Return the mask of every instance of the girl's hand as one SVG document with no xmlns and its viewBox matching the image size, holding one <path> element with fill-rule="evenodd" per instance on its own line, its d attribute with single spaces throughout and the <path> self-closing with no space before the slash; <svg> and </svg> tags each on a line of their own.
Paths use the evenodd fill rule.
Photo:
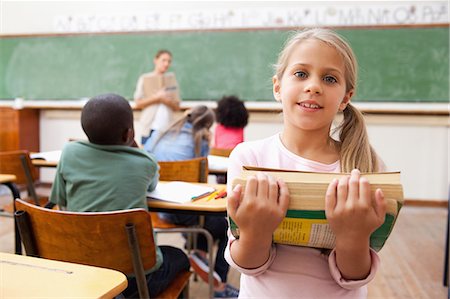
<svg viewBox="0 0 450 299">
<path fill-rule="evenodd" d="M 341 245 L 345 247 L 348 246 L 356 248 L 360 245 L 364 246 L 368 244 L 370 236 L 378 227 L 382 225 L 385 219 L 386 209 L 386 203 L 381 189 L 376 190 L 374 199 L 372 199 L 368 180 L 364 178 L 360 178 L 360 170 L 354 169 L 351 173 L 350 177 L 345 177 L 338 180 L 333 180 L 328 187 L 326 195 L 326 216 L 332 230 L 336 236 L 336 247 Z"/>
<path fill-rule="evenodd" d="M 242 187 L 237 185 L 227 200 L 227 212 L 239 228 L 240 234 L 240 238 L 262 238 L 271 240 L 273 233 L 286 215 L 289 202 L 289 192 L 286 184 L 281 180 L 276 179 L 263 173 L 258 173 L 257 176 L 251 176 L 248 178 L 244 194 L 242 194 Z"/>
<path fill-rule="evenodd" d="M 228 214 L 238 226 L 240 235 L 239 240 L 233 241 L 230 251 L 232 257 L 236 264 L 244 268 L 252 269 L 257 268 L 264 264 L 270 258 L 270 249 L 272 245 L 272 234 L 285 216 L 289 202 L 289 192 L 285 183 L 281 180 L 277 180 L 262 173 L 258 173 L 257 176 L 248 177 L 246 188 L 244 194 L 242 194 L 242 186 L 237 185 L 227 199 L 227 208 Z"/>
</svg>

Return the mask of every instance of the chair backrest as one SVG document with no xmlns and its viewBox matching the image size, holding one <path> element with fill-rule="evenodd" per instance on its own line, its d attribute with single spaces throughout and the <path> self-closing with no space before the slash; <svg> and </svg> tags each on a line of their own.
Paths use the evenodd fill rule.
<svg viewBox="0 0 450 299">
<path fill-rule="evenodd" d="M 14 151 L 10 151 L 0 152 L 0 173 L 13 174 L 17 177 L 15 183 L 19 185 L 22 184 L 30 184 L 29 178 L 31 179 L 31 183 L 35 182 L 37 178 L 37 174 L 36 170 L 32 164 L 29 156 L 29 152 L 25 150 L 18 150 Z M 28 170 L 30 177 L 28 177 L 27 172 Z"/>
<path fill-rule="evenodd" d="M 233 149 L 214 148 L 211 148 L 209 154 L 212 155 L 218 156 L 229 157 L 229 156 Z"/>
<path fill-rule="evenodd" d="M 17 150 L 13 151 L 0 152 L 0 173 L 9 174 L 13 174 L 17 177 L 15 183 L 18 185 L 24 185 L 27 187 L 28 195 L 34 200 L 35 204 L 40 205 L 40 200 L 36 192 L 34 185 L 37 179 L 38 173 L 36 168 L 32 164 L 28 151 L 24 150 Z"/>
<path fill-rule="evenodd" d="M 156 264 L 155 246 L 151 219 L 147 211 L 143 209 L 136 209 L 108 212 L 92 212 L 86 213 L 51 210 L 32 205 L 17 198 L 16 203 L 16 218 L 27 255 L 33 255 L 45 258 L 114 269 L 127 274 L 134 273 L 132 251 L 129 246 L 129 239 L 126 228 L 134 227 L 135 234 L 139 249 L 137 253 L 141 258 L 143 269 L 150 269 Z"/>
<path fill-rule="evenodd" d="M 201 157 L 193 159 L 176 161 L 159 161 L 158 163 L 160 167 L 159 173 L 160 175 L 160 180 L 167 181 L 178 181 L 195 182 L 199 182 L 206 183 L 208 178 L 208 162 L 207 157 Z"/>
</svg>

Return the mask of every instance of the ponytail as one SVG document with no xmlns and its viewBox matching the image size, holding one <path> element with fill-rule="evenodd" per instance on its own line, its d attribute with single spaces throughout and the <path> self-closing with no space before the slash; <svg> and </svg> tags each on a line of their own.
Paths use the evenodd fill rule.
<svg viewBox="0 0 450 299">
<path fill-rule="evenodd" d="M 364 118 L 361 112 L 349 103 L 343 112 L 344 116 L 343 123 L 336 129 L 340 131 L 339 137 L 340 141 L 340 154 L 341 172 L 349 172 L 353 169 L 357 168 L 362 172 L 379 172 L 379 163 L 378 158 L 373 148 L 371 147 L 366 129 Z"/>
<path fill-rule="evenodd" d="M 209 143 L 210 134 L 209 129 L 212 125 L 214 121 L 214 113 L 211 109 L 207 107 L 202 105 L 203 106 L 198 106 L 193 109 L 188 115 L 187 119 L 192 125 L 192 131 L 194 142 L 194 153 L 195 157 L 200 157 L 201 153 L 202 141 L 206 139 Z"/>
</svg>

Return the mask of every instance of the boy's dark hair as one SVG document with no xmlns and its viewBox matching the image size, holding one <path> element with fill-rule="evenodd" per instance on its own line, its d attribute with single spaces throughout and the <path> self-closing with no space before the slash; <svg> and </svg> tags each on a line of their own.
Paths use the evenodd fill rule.
<svg viewBox="0 0 450 299">
<path fill-rule="evenodd" d="M 81 119 L 81 123 L 83 130 L 91 143 L 102 145 L 121 145 L 125 143 L 124 139 L 123 139 L 128 129 L 133 129 L 133 113 L 129 102 L 121 96 L 114 94 L 103 94 L 91 98 L 82 109 Z"/>
<path fill-rule="evenodd" d="M 217 122 L 221 124 L 226 127 L 238 128 L 242 128 L 246 126 L 248 122 L 248 112 L 243 102 L 236 96 L 225 96 L 220 100 L 218 101 L 216 111 L 215 109 Z"/>
</svg>

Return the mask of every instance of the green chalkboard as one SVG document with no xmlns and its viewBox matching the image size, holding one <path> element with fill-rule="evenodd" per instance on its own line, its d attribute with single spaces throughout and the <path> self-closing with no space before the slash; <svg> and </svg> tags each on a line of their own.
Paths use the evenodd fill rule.
<svg viewBox="0 0 450 299">
<path fill-rule="evenodd" d="M 271 88 L 272 64 L 276 62 L 277 54 L 291 31 L 285 30 L 244 30 L 240 31 L 218 31 L 106 34 L 61 36 L 9 37 L 0 38 L 0 99 L 8 99 L 20 96 L 26 99 L 74 99 L 87 97 L 106 92 L 114 92 L 131 99 L 139 75 L 152 69 L 153 54 L 160 48 L 168 48 L 174 55 L 172 69 L 177 75 L 183 100 L 215 100 L 226 94 L 235 94 L 248 101 L 273 101 Z M 356 97 L 357 101 L 436 102 L 447 102 L 449 98 L 449 27 L 419 28 L 406 28 L 392 29 L 356 29 L 336 30 L 350 41 L 357 55 L 360 66 L 359 88 Z"/>
</svg>

